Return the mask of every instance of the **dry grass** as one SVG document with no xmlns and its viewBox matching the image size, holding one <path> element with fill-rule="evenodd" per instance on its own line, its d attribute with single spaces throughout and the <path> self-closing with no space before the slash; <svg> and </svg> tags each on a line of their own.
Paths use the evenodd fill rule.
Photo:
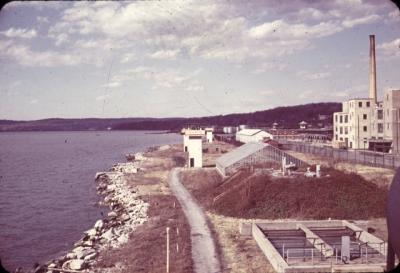
<svg viewBox="0 0 400 273">
<path fill-rule="evenodd" d="M 100 256 L 98 266 L 110 272 L 124 272 L 128 273 L 137 272 L 145 272 L 160 273 L 166 271 L 166 227 L 170 226 L 170 246 L 171 252 L 170 272 L 178 272 L 180 273 L 193 272 L 191 256 L 190 230 L 183 215 L 179 206 L 174 207 L 174 203 L 177 204 L 175 197 L 166 195 L 160 195 L 156 196 L 150 196 L 145 199 L 150 205 L 149 215 L 150 219 L 145 224 L 138 227 L 132 234 L 127 244 L 115 250 L 111 250 Z M 178 243 L 179 251 L 175 250 Z M 179 236 L 176 231 L 179 227 Z M 118 269 L 116 265 L 120 265 Z"/>
<path fill-rule="evenodd" d="M 185 273 L 193 272 L 193 266 L 191 256 L 191 250 L 190 229 L 183 213 L 175 197 L 170 193 L 167 182 L 169 170 L 174 167 L 178 166 L 182 166 L 183 153 L 178 145 L 174 145 L 167 150 L 159 151 L 152 151 L 146 154 L 147 159 L 142 164 L 143 171 L 136 174 L 128 174 L 124 176 L 127 182 L 145 202 L 149 203 L 149 209 L 148 214 L 149 220 L 135 230 L 130 237 L 128 243 L 119 248 L 102 253 L 98 259 L 97 269 L 96 272 L 119 273 L 148 272 L 157 273 L 166 272 L 166 228 L 168 225 L 171 229 L 170 235 L 171 257 L 170 272 Z M 180 231 L 177 235 L 177 227 Z M 179 249 L 176 248 L 177 243 Z"/>
</svg>

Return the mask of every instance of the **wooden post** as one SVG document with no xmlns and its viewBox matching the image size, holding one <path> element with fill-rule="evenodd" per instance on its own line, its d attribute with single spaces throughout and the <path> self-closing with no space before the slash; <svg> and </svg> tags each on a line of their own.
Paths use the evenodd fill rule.
<svg viewBox="0 0 400 273">
<path fill-rule="evenodd" d="M 171 272 L 169 270 L 170 263 L 170 259 L 169 255 L 170 257 L 169 241 L 170 240 L 169 235 L 169 227 L 166 227 L 166 235 L 167 245 L 166 262 L 166 271 L 167 273 Z"/>
</svg>

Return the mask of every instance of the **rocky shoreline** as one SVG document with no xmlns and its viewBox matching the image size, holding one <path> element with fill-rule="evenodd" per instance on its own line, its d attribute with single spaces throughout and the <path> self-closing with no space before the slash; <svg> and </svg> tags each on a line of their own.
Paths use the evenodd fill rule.
<svg viewBox="0 0 400 273">
<path fill-rule="evenodd" d="M 129 161 L 125 163 L 119 163 L 113 166 L 110 171 L 104 172 L 96 173 L 95 180 L 97 184 L 97 193 L 105 197 L 100 205 L 108 206 L 110 211 L 104 219 L 97 220 L 93 227 L 85 232 L 81 239 L 75 243 L 73 249 L 66 254 L 43 265 L 39 265 L 28 273 L 88 272 L 92 272 L 96 270 L 96 259 L 101 252 L 120 247 L 128 241 L 130 233 L 134 231 L 136 227 L 143 224 L 148 218 L 147 216 L 148 204 L 141 199 L 136 193 L 135 187 L 127 185 L 125 175 L 138 173 L 141 169 L 141 163 L 147 159 L 139 152 L 134 155 L 129 155 Z M 24 272 L 19 270 L 15 272 Z"/>
</svg>

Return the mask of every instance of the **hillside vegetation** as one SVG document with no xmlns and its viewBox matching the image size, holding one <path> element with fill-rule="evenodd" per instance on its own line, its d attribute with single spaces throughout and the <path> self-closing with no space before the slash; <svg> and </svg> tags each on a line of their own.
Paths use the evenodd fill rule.
<svg viewBox="0 0 400 273">
<path fill-rule="evenodd" d="M 384 217 L 387 190 L 379 187 L 354 173 L 346 173 L 333 169 L 328 169 L 323 172 L 330 175 L 319 178 L 308 178 L 301 176 L 294 178 L 282 178 L 272 177 L 267 174 L 252 175 L 249 173 L 237 176 L 226 188 L 216 172 L 187 172 L 182 174 L 182 180 L 200 202 L 210 210 L 222 215 L 243 218 L 255 218 L 278 219 L 290 218 L 303 219 L 366 219 Z"/>
<path fill-rule="evenodd" d="M 333 112 L 340 111 L 341 103 L 314 103 L 296 106 L 282 107 L 249 113 L 223 115 L 194 118 L 125 118 L 103 119 L 90 118 L 84 119 L 59 119 L 59 118 L 30 121 L 22 121 L 0 120 L 0 131 L 60 131 L 83 130 L 106 130 L 110 128 L 113 130 L 169 130 L 176 131 L 187 125 L 214 126 L 236 126 L 242 124 L 246 124 L 252 126 L 271 126 L 273 122 L 277 122 L 282 126 L 288 128 L 297 128 L 299 122 L 303 120 L 314 125 L 317 122 L 318 114 L 332 116 Z M 329 118 L 327 122 L 331 123 L 333 118 Z"/>
</svg>

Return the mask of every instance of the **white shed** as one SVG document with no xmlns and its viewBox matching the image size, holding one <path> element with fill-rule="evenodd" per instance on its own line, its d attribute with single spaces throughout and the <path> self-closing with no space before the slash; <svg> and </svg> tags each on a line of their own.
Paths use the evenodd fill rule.
<svg viewBox="0 0 400 273">
<path fill-rule="evenodd" d="M 205 129 L 206 141 L 206 142 L 211 143 L 213 142 L 213 130 L 214 132 L 213 128 L 205 128 L 204 131 Z"/>
<path fill-rule="evenodd" d="M 273 135 L 269 133 L 259 129 L 243 129 L 236 133 L 236 140 L 243 143 L 256 142 L 260 142 L 264 140 L 265 139 L 273 139 Z"/>
</svg>

